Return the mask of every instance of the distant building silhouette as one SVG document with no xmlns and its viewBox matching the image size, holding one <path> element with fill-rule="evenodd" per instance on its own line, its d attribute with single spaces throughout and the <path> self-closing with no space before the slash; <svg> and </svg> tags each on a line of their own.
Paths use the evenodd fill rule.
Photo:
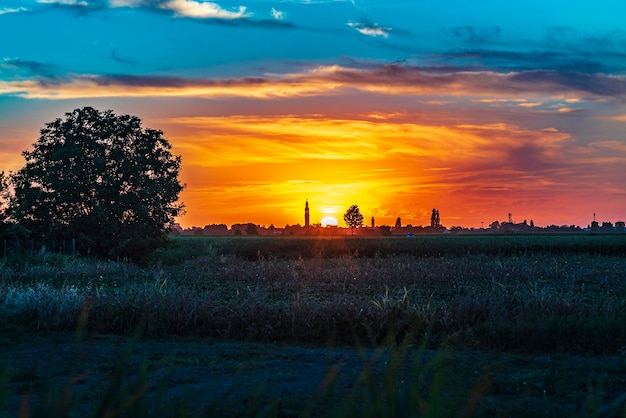
<svg viewBox="0 0 626 418">
<path fill-rule="evenodd" d="M 371 221 L 371 227 L 374 228 L 375 226 L 375 220 L 374 216 L 372 216 Z"/>
<path fill-rule="evenodd" d="M 308 199 L 307 199 L 305 204 L 304 221 L 304 226 L 307 227 L 310 225 L 310 216 L 309 212 Z"/>
<path fill-rule="evenodd" d="M 395 228 L 401 228 L 402 224 L 401 223 L 401 219 L 402 218 L 398 217 L 395 224 Z"/>
</svg>

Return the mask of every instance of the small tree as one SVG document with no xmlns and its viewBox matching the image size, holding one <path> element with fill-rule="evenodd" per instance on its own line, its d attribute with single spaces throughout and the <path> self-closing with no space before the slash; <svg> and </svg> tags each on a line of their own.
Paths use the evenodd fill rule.
<svg viewBox="0 0 626 418">
<path fill-rule="evenodd" d="M 142 129 L 140 118 L 128 115 L 117 115 L 109 110 L 102 112 L 89 106 L 66 114 L 64 119 L 58 119 L 45 125 L 33 150 L 22 152 L 27 164 L 12 177 L 15 195 L 11 203 L 11 216 L 31 231 L 34 239 L 49 240 L 66 240 L 76 237 L 80 252 L 108 257 L 123 257 L 139 260 L 156 248 L 165 244 L 168 231 L 184 207 L 176 201 L 184 186 L 177 181 L 182 159 L 171 154 L 171 147 L 160 130 Z"/>
<path fill-rule="evenodd" d="M 439 211 L 437 209 L 433 209 L 432 211 L 431 218 L 431 227 L 438 228 L 441 226 L 440 219 Z"/>
<path fill-rule="evenodd" d="M 245 229 L 246 233 L 246 235 L 259 235 L 258 229 L 256 225 L 252 223 L 248 223 Z"/>
<path fill-rule="evenodd" d="M 354 228 L 357 228 L 363 226 L 363 216 L 360 211 L 357 205 L 351 205 L 348 209 L 344 215 L 344 220 L 346 224 L 351 230 L 353 235 Z"/>
</svg>

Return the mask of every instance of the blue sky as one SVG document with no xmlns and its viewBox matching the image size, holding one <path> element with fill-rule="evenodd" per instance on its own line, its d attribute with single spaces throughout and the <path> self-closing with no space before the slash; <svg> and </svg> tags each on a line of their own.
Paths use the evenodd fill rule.
<svg viewBox="0 0 626 418">
<path fill-rule="evenodd" d="M 146 126 L 164 130 L 183 162 L 187 214 L 180 219 L 182 225 L 245 222 L 282 225 L 301 222 L 302 201 L 311 199 L 313 221 L 328 214 L 340 218 L 343 208 L 355 203 L 382 223 L 393 223 L 398 215 L 416 225 L 428 223 L 432 206 L 440 209 L 443 224 L 472 226 L 504 219 L 510 211 L 520 220 L 535 218 L 535 224 L 587 224 L 595 211 L 601 220 L 614 221 L 626 219 L 626 23 L 625 1 L 428 2 L 416 1 L 315 1 L 85 0 L 0 1 L 0 170 L 17 170 L 23 162 L 19 153 L 36 141 L 40 127 L 74 109 L 86 105 L 140 116 Z"/>
</svg>

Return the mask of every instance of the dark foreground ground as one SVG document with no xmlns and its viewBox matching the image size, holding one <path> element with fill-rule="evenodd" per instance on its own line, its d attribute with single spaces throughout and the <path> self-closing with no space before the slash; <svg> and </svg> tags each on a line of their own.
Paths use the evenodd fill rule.
<svg viewBox="0 0 626 418">
<path fill-rule="evenodd" d="M 209 416 L 319 416 L 334 411 L 335 416 L 350 416 L 361 407 L 371 408 L 377 392 L 401 392 L 409 395 L 417 411 L 432 416 L 626 416 L 624 397 L 626 390 L 626 353 L 611 356 L 573 355 L 535 355 L 471 351 L 449 352 L 412 348 L 402 353 L 385 350 L 313 347 L 254 343 L 223 342 L 207 339 L 142 340 L 134 343 L 128 338 L 106 335 L 85 336 L 79 343 L 73 333 L 9 333 L 0 334 L 0 367 L 2 386 L 0 393 L 0 416 L 15 417 L 27 409 L 31 416 L 54 416 L 54 406 L 69 401 L 71 416 L 95 416 L 103 398 L 112 397 L 111 393 L 125 393 L 119 405 L 144 404 L 149 416 L 180 415 L 184 404 L 191 415 L 202 410 Z M 387 404 L 395 402 L 381 395 L 386 401 L 378 405 L 385 416 L 395 409 Z"/>
</svg>

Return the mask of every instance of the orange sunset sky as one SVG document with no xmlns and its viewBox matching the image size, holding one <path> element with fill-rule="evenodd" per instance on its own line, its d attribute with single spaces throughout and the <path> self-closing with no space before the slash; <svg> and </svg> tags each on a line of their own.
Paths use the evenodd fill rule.
<svg viewBox="0 0 626 418">
<path fill-rule="evenodd" d="M 184 227 L 252 222 L 264 226 L 302 224 L 305 199 L 309 201 L 312 224 L 329 215 L 340 220 L 350 204 L 358 204 L 367 224 L 373 215 L 377 225 L 393 225 L 399 216 L 404 224 L 429 225 L 432 208 L 439 209 L 442 225 L 474 227 L 505 220 L 510 211 L 515 222 L 533 219 L 536 225 L 589 225 L 595 212 L 598 221 L 626 221 L 626 34 L 621 28 L 626 5 L 600 1 L 589 7 L 586 2 L 531 2 L 513 14 L 508 5 L 487 1 L 482 9 L 459 2 L 456 8 L 402 1 L 263 1 L 245 6 L 236 2 L 116 0 L 118 1 L 49 1 L 0 2 L 0 25 L 16 35 L 0 41 L 0 111 L 0 171 L 17 170 L 24 164 L 20 152 L 31 147 L 43 125 L 83 105 L 140 116 L 145 127 L 163 130 L 175 153 L 182 156 L 182 181 L 188 185 L 181 196 L 187 212 L 177 220 Z M 51 32 L 51 25 L 65 29 Z"/>
</svg>

